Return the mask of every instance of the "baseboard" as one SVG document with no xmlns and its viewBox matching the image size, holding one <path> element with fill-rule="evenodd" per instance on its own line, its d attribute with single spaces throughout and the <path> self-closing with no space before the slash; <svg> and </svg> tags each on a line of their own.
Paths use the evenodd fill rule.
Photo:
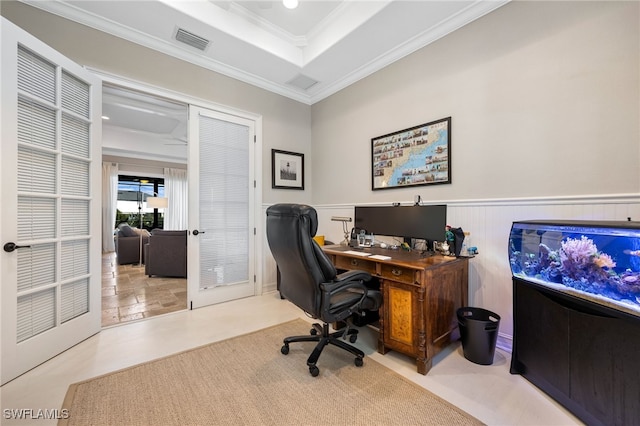
<svg viewBox="0 0 640 426">
<path fill-rule="evenodd" d="M 510 353 L 512 352 L 513 344 L 513 337 L 510 335 L 499 333 L 498 338 L 496 343 L 496 347 L 500 349 Z"/>
</svg>

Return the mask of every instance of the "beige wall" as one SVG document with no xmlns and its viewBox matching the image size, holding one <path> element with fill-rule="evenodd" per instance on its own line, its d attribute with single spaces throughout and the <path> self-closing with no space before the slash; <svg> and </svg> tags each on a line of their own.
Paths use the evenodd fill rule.
<svg viewBox="0 0 640 426">
<path fill-rule="evenodd" d="M 530 219 L 640 220 L 640 2 L 532 2 L 514 1 L 448 36 L 312 106 L 312 135 L 314 186 L 313 201 L 319 212 L 319 231 L 335 242 L 342 239 L 340 224 L 329 220 L 332 215 L 352 216 L 354 204 L 371 203 L 412 202 L 416 193 L 424 200 L 447 203 L 449 223 L 467 230 L 481 253 L 469 263 L 469 304 L 494 311 L 502 316 L 498 345 L 510 350 L 513 331 L 511 277 L 507 249 L 512 221 Z M 377 191 L 371 191 L 371 138 L 448 116 L 452 116 L 452 184 Z"/>
<path fill-rule="evenodd" d="M 418 193 L 427 201 L 626 193 L 637 193 L 640 188 L 640 46 L 639 2 L 513 2 L 318 103 L 312 107 L 58 17 L 14 1 L 3 1 L 1 14 L 80 64 L 263 116 L 263 202 L 311 202 L 321 204 L 409 201 Z M 452 115 L 452 184 L 381 191 L 371 191 L 371 138 Z M 271 147 L 305 153 L 305 191 L 271 190 Z"/>
<path fill-rule="evenodd" d="M 640 61 L 639 2 L 517 2 L 508 4 L 490 14 L 312 106 L 312 132 L 314 185 L 313 200 L 315 204 L 411 201 L 417 193 L 426 201 L 442 201 L 496 198 L 565 196 L 594 194 L 637 193 L 640 189 Z M 378 191 L 371 191 L 371 138 L 442 118 L 452 115 L 452 184 Z"/>
<path fill-rule="evenodd" d="M 163 88 L 197 98 L 263 116 L 263 158 L 262 165 L 263 203 L 284 202 L 310 202 L 312 192 L 311 165 L 311 131 L 309 106 L 203 68 L 59 17 L 15 1 L 3 1 L 0 14 L 81 65 L 96 69 L 124 78 Z M 271 188 L 271 148 L 304 153 L 306 170 L 305 191 L 275 190 Z"/>
<path fill-rule="evenodd" d="M 341 223 L 331 221 L 330 216 L 352 216 L 354 204 L 371 203 L 411 202 L 417 193 L 426 201 L 447 202 L 449 222 L 470 232 L 481 254 L 470 262 L 469 303 L 495 311 L 502 316 L 500 335 L 503 347 L 509 348 L 512 331 L 511 287 L 507 248 L 510 225 L 516 219 L 573 219 L 640 220 L 640 2 L 512 2 L 456 32 L 310 107 L 271 93 L 13 2 L 2 1 L 1 14 L 82 64 L 264 116 L 263 172 L 263 204 L 278 202 L 314 202 L 320 217 L 319 231 L 335 242 L 342 240 Z M 380 191 L 371 191 L 371 138 L 452 115 L 452 184 Z M 306 191 L 271 190 L 270 148 L 277 148 L 305 153 Z M 275 289 L 276 267 L 263 240 L 263 290 Z"/>
</svg>

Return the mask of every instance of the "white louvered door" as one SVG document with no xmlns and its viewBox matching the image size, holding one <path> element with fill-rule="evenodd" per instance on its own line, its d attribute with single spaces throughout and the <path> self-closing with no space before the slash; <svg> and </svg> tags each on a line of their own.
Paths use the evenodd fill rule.
<svg viewBox="0 0 640 426">
<path fill-rule="evenodd" d="M 189 180 L 199 185 L 189 185 L 189 223 L 192 231 L 189 237 L 188 296 L 194 308 L 254 295 L 256 291 L 255 274 L 256 260 L 254 211 L 255 205 L 254 169 L 255 121 L 196 107 L 190 106 L 189 163 Z"/>
<path fill-rule="evenodd" d="M 0 164 L 0 233 L 3 249 L 0 253 L 1 309 L 1 378 L 3 384 L 99 331 L 101 318 L 100 300 L 101 294 L 100 229 L 101 83 L 99 79 L 9 22 L 1 18 L 1 95 L 0 130 L 2 146 Z"/>
</svg>

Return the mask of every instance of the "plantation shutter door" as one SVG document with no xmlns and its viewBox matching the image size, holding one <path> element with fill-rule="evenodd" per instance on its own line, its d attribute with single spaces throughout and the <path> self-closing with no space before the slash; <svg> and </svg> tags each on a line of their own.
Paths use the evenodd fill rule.
<svg viewBox="0 0 640 426">
<path fill-rule="evenodd" d="M 89 311 L 88 283 L 89 145 L 89 86 L 62 71 L 61 76 L 61 88 L 62 112 L 56 110 L 57 67 L 21 47 L 18 51 L 18 88 L 26 93 L 18 99 L 18 240 L 32 240 L 31 250 L 19 250 L 18 258 L 18 343 L 56 326 L 56 283 L 60 286 L 61 323 Z M 60 270 L 56 271 L 56 258 L 60 254 Z M 61 230 L 57 232 L 56 217 L 60 218 Z M 60 184 L 56 186 L 56 176 L 59 169 Z M 61 125 L 58 135 L 58 118 Z"/>
<path fill-rule="evenodd" d="M 201 120 L 200 193 L 200 227 L 205 228 L 211 239 L 216 243 L 202 245 L 201 259 L 204 266 L 201 270 L 200 289 L 206 288 L 248 281 L 248 263 L 249 211 L 248 199 L 249 195 L 248 135 L 248 127 L 203 116 Z"/>
<path fill-rule="evenodd" d="M 60 65 L 61 60 L 68 61 L 49 48 L 25 36 L 27 41 L 15 43 L 14 51 L 17 57 L 15 103 L 15 116 L 3 115 L 3 122 L 13 116 L 17 121 L 14 145 L 9 148 L 3 134 L 3 155 L 15 152 L 16 164 L 15 185 L 9 198 L 16 198 L 16 208 L 10 217 L 15 217 L 15 224 L 3 222 L 3 239 L 9 236 L 20 247 L 14 251 L 5 250 L 3 261 L 15 262 L 15 278 L 3 275 L 2 328 L 3 384 L 7 379 L 4 374 L 15 376 L 62 351 L 99 330 L 100 259 L 96 247 L 96 230 L 92 217 L 99 208 L 99 168 L 100 142 L 92 146 L 92 138 L 100 132 L 99 107 L 91 97 L 101 87 L 98 80 L 74 64 Z M 3 187 L 7 170 L 3 161 Z M 3 21 L 3 38 L 7 24 Z M 10 302 L 15 306 L 4 310 Z M 5 292 L 5 286 L 15 286 Z M 15 227 L 11 232 L 4 227 Z M 3 108 L 13 108 L 3 104 Z"/>
<path fill-rule="evenodd" d="M 198 292 L 202 297 L 200 305 L 214 303 L 255 294 L 255 284 L 253 280 L 254 266 L 253 202 L 253 141 L 253 125 L 227 117 L 201 113 L 198 117 L 198 199 L 198 231 L 197 240 L 199 249 Z"/>
</svg>

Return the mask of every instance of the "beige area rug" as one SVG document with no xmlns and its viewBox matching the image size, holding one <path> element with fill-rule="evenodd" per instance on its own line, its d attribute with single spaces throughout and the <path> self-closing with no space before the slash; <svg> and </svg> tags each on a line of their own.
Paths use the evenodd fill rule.
<svg viewBox="0 0 640 426">
<path fill-rule="evenodd" d="M 325 349 L 318 363 L 321 375 L 312 378 L 305 361 L 316 343 L 291 343 L 289 355 L 281 355 L 282 338 L 292 335 L 307 334 L 311 326 L 299 319 L 253 333 L 218 342 L 70 385 L 62 407 L 69 410 L 69 418 L 59 421 L 61 425 L 352 425 L 478 425 L 482 423 L 439 397 L 367 357 L 363 367 L 355 367 L 352 354 L 331 346 Z"/>
</svg>

